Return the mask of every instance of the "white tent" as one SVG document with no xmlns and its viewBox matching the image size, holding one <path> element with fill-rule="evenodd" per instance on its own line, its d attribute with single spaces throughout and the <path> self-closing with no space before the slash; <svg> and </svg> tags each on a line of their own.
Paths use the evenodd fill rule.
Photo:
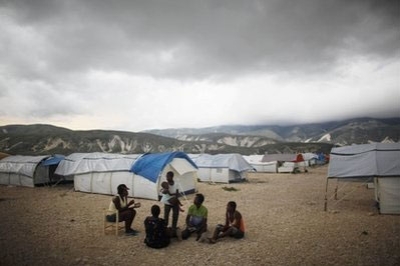
<svg viewBox="0 0 400 266">
<path fill-rule="evenodd" d="M 245 156 L 244 154 L 243 158 L 258 172 L 271 173 L 277 173 L 278 171 L 278 163 L 277 161 L 267 162 L 262 162 L 262 159 L 264 155 L 251 155 Z"/>
<path fill-rule="evenodd" d="M 0 184 L 5 185 L 13 185 L 20 186 L 33 187 L 36 185 L 48 183 L 50 182 L 49 171 L 49 167 L 43 165 L 42 163 L 45 159 L 51 157 L 47 155 L 45 156 L 28 156 L 16 155 L 6 157 L 0 160 Z"/>
<path fill-rule="evenodd" d="M 263 162 L 276 163 L 277 165 L 277 172 L 282 173 L 295 173 L 301 169 L 299 168 L 303 168 L 304 172 L 306 172 L 306 164 L 303 157 L 301 153 L 297 153 L 299 154 L 265 154 L 262 159 L 261 161 Z"/>
<path fill-rule="evenodd" d="M 55 174 L 63 176 L 68 180 L 74 180 L 74 189 L 78 191 L 103 194 L 116 194 L 118 185 L 123 183 L 132 188 L 134 176 L 130 171 L 131 166 L 140 155 L 130 155 L 103 153 L 74 153 L 66 157 L 61 161 L 56 170 Z"/>
<path fill-rule="evenodd" d="M 375 186 L 375 198 L 379 203 L 380 213 L 391 214 L 400 214 L 400 143 L 376 143 L 372 144 L 368 144 L 348 146 L 337 148 L 333 148 L 330 155 L 330 161 L 328 169 L 328 174 L 327 187 L 328 185 L 328 179 L 337 178 L 341 180 L 358 180 L 362 179 L 368 181 L 374 180 Z"/>
<path fill-rule="evenodd" d="M 247 172 L 255 169 L 239 154 L 221 154 L 215 155 L 204 154 L 193 159 L 198 168 L 198 176 L 200 181 L 207 182 L 212 182 L 227 183 L 241 181 L 247 179 Z"/>
</svg>

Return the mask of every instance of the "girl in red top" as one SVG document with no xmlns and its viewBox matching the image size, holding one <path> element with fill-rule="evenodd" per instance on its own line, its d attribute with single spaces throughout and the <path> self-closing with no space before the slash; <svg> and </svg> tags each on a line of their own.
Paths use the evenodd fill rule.
<svg viewBox="0 0 400 266">
<path fill-rule="evenodd" d="M 238 239 L 243 238 L 245 233 L 245 228 L 243 218 L 240 212 L 236 210 L 236 202 L 230 201 L 227 205 L 226 214 L 225 225 L 218 224 L 215 229 L 212 238 L 208 238 L 210 243 L 216 243 L 217 239 L 222 238 L 228 236 Z"/>
</svg>

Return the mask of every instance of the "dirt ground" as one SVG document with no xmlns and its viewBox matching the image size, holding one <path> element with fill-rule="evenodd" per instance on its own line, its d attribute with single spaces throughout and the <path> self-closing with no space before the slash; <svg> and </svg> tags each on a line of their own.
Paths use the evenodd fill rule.
<svg viewBox="0 0 400 266">
<path fill-rule="evenodd" d="M 375 206 L 373 189 L 367 189 L 364 183 L 339 183 L 339 201 L 332 198 L 333 192 L 337 184 L 336 180 L 330 180 L 328 188 L 328 211 L 324 212 L 324 203 L 327 166 L 316 168 L 310 168 L 308 173 L 286 174 L 249 173 L 247 183 L 219 184 L 197 183 L 198 192 L 205 194 L 205 205 L 209 211 L 209 235 L 217 223 L 223 223 L 226 203 L 231 200 L 235 200 L 245 220 L 247 230 L 245 238 L 240 240 L 226 238 L 213 245 L 203 242 L 195 242 L 195 236 L 181 242 L 174 238 L 167 248 L 157 250 L 146 247 L 143 243 L 144 233 L 143 220 L 149 215 L 151 206 L 160 203 L 151 200 L 135 199 L 142 203 L 132 227 L 140 231 L 139 236 L 126 236 L 122 233 L 117 237 L 111 233 L 103 235 L 103 225 L 102 210 L 108 206 L 111 196 L 74 192 L 72 184 L 60 184 L 55 187 L 39 187 L 33 188 L 0 186 L 0 265 L 217 265 L 400 265 L 400 215 L 380 215 Z M 194 195 L 190 195 L 183 201 L 186 211 L 192 202 Z M 179 220 L 179 227 L 183 227 L 186 213 L 182 213 Z"/>
</svg>

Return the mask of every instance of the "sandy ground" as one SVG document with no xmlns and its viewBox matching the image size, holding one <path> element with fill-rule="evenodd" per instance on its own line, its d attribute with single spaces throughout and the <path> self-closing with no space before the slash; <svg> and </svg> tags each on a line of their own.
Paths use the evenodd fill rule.
<svg viewBox="0 0 400 266">
<path fill-rule="evenodd" d="M 247 182 L 232 184 L 217 184 L 197 183 L 197 190 L 205 195 L 205 205 L 209 211 L 209 235 L 217 223 L 223 222 L 226 203 L 231 200 L 236 201 L 245 219 L 247 230 L 245 239 L 237 240 L 228 238 L 214 244 L 196 242 L 193 236 L 184 242 L 174 239 L 167 248 L 157 250 L 146 247 L 143 243 L 144 232 L 143 221 L 150 211 L 150 207 L 155 204 L 162 206 L 159 202 L 137 199 L 142 204 L 132 227 L 140 231 L 139 236 L 126 236 L 122 233 L 117 237 L 111 233 L 103 236 L 102 225 L 102 209 L 108 206 L 111 196 L 74 192 L 72 184 L 62 184 L 55 187 L 40 187 L 32 188 L 0 186 L 0 265 L 247 265 L 400 265 L 400 215 L 379 215 L 374 203 L 374 191 L 359 183 L 347 183 L 339 192 L 339 200 L 328 199 L 328 211 L 324 212 L 324 202 L 327 166 L 309 169 L 309 173 L 291 174 L 250 173 Z M 337 182 L 332 180 L 329 184 L 329 198 L 332 194 Z M 188 202 L 184 201 L 186 211 L 193 200 L 193 195 L 189 195 Z M 179 218 L 179 225 L 183 228 L 185 213 Z M 238 191 L 225 191 L 223 187 L 236 188 Z"/>
</svg>

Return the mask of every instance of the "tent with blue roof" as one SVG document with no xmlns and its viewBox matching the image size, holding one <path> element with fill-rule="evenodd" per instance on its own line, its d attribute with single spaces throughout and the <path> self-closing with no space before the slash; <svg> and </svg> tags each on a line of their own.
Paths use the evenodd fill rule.
<svg viewBox="0 0 400 266">
<path fill-rule="evenodd" d="M 130 171 L 135 174 L 134 182 L 132 188 L 132 193 L 134 197 L 144 198 L 158 200 L 161 183 L 166 180 L 166 173 L 170 171 L 174 172 L 174 180 L 178 185 L 180 191 L 186 194 L 195 193 L 195 186 L 197 175 L 197 166 L 188 156 L 188 155 L 182 152 L 164 152 L 166 153 L 145 154 L 136 160 Z"/>
<path fill-rule="evenodd" d="M 61 161 L 64 160 L 65 156 L 60 154 L 55 154 L 42 161 L 41 165 L 47 168 L 48 168 L 50 182 L 55 183 L 53 182 L 57 182 L 56 184 L 62 181 L 66 181 L 66 179 L 56 174 L 55 173 L 56 170 Z M 72 180 L 67 180 L 70 181 Z"/>
</svg>

